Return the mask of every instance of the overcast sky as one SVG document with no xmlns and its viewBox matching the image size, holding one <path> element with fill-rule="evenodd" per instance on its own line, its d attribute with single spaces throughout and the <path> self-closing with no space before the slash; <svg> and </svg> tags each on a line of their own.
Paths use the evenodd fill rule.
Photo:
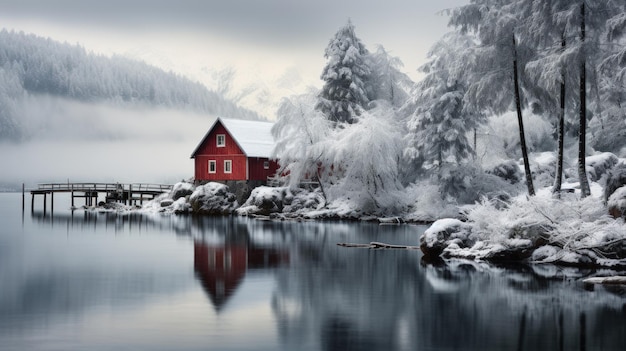
<svg viewBox="0 0 626 351">
<path fill-rule="evenodd" d="M 357 34 L 371 51 L 375 50 L 375 45 L 380 44 L 404 62 L 406 72 L 415 77 L 417 68 L 423 63 L 429 48 L 446 30 L 447 17 L 440 11 L 464 4 L 467 0 L 388 0 L 380 1 L 358 0 L 126 0 L 0 0 L 0 19 L 2 27 L 28 32 L 73 44 L 78 42 L 87 49 L 104 54 L 140 55 L 149 52 L 147 61 L 168 68 L 187 71 L 179 73 L 190 75 L 201 61 L 204 65 L 256 66 L 265 75 L 277 74 L 289 66 L 294 66 L 307 77 L 318 79 L 324 63 L 323 52 L 330 38 L 350 17 L 356 28 Z"/>
</svg>

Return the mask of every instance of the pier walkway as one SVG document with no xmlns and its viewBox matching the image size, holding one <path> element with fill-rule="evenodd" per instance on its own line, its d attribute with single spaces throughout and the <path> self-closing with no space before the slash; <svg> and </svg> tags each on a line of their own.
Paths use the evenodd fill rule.
<svg viewBox="0 0 626 351">
<path fill-rule="evenodd" d="M 85 198 L 84 206 L 93 206 L 98 204 L 98 197 L 103 194 L 105 202 L 119 202 L 131 205 L 139 203 L 142 205 L 144 200 L 150 200 L 161 194 L 170 191 L 173 185 L 135 183 L 131 184 L 113 183 L 68 183 L 52 183 L 38 184 L 37 189 L 30 190 L 31 196 L 31 211 L 34 211 L 35 195 L 43 195 L 44 214 L 46 212 L 47 196 L 50 195 L 51 199 L 51 210 L 54 211 L 54 193 L 71 193 L 71 206 L 75 209 L 75 198 Z"/>
</svg>

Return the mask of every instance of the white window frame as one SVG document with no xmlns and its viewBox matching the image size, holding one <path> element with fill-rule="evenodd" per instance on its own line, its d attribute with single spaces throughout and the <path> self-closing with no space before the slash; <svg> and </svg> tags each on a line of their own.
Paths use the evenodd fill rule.
<svg viewBox="0 0 626 351">
<path fill-rule="evenodd" d="M 216 146 L 219 147 L 225 147 L 226 145 L 226 141 L 225 134 L 217 134 L 216 137 Z M 221 144 L 220 142 L 221 140 Z"/>
<path fill-rule="evenodd" d="M 232 160 L 224 160 L 224 173 L 227 174 L 231 174 L 232 172 Z"/>
<path fill-rule="evenodd" d="M 268 170 L 270 168 L 270 164 L 269 161 L 264 161 L 263 166 L 265 170 Z"/>
<path fill-rule="evenodd" d="M 209 160 L 208 163 L 208 172 L 209 174 L 213 174 L 217 173 L 217 165 L 216 160 Z M 213 165 L 213 171 L 211 171 L 211 165 Z"/>
</svg>

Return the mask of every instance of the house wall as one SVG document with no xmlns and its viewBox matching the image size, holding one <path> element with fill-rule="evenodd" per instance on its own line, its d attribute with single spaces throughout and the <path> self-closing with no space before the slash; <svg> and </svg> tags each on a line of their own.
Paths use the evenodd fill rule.
<svg viewBox="0 0 626 351">
<path fill-rule="evenodd" d="M 194 176 L 197 181 L 204 181 L 247 180 L 246 162 L 246 158 L 242 151 L 220 122 L 218 122 L 214 127 L 196 153 L 194 162 L 195 166 Z M 232 160 L 232 173 L 224 173 L 224 160 Z M 217 135 L 225 134 L 225 147 L 217 147 Z M 216 173 L 209 173 L 209 160 L 216 160 Z"/>
<path fill-rule="evenodd" d="M 275 161 L 271 161 L 266 158 L 256 158 L 252 157 L 248 159 L 249 173 L 248 180 L 254 180 L 267 181 L 267 177 L 273 177 L 276 173 L 278 169 L 278 163 Z M 264 168 L 264 164 L 265 160 L 269 162 L 269 168 L 267 169 Z"/>
</svg>

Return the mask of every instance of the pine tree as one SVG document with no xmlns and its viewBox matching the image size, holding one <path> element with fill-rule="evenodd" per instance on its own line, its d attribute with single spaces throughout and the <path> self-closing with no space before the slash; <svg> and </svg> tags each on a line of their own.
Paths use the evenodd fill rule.
<svg viewBox="0 0 626 351">
<path fill-rule="evenodd" d="M 415 112 L 408 122 L 409 128 L 408 140 L 410 148 L 405 152 L 405 156 L 416 155 L 428 166 L 435 166 L 439 168 L 443 165 L 445 159 L 451 158 L 457 165 L 475 153 L 467 137 L 467 132 L 476 128 L 484 121 L 481 114 L 477 113 L 465 104 L 464 97 L 466 90 L 465 79 L 460 63 L 464 60 L 458 56 L 457 47 L 472 47 L 471 37 L 450 33 L 434 45 L 428 56 L 430 60 L 419 69 L 427 75 L 417 86 L 415 99 L 413 103 L 416 107 Z"/>
<path fill-rule="evenodd" d="M 336 122 L 355 123 L 361 109 L 367 109 L 367 105 L 370 101 L 367 86 L 367 82 L 371 73 L 367 57 L 369 53 L 355 33 L 353 24 L 349 21 L 347 25 L 341 28 L 330 41 L 325 51 L 325 57 L 328 61 L 320 77 L 325 83 L 318 97 L 316 109 L 322 112 L 329 120 Z"/>
</svg>

